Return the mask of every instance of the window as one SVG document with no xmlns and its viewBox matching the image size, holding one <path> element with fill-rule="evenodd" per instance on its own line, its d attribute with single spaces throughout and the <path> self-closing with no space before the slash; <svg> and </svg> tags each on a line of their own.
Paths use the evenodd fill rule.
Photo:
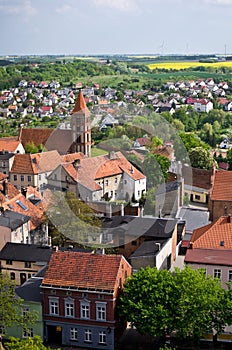
<svg viewBox="0 0 232 350">
<path fill-rule="evenodd" d="M 104 331 L 100 331 L 99 334 L 99 344 L 106 344 L 106 332 Z"/>
<path fill-rule="evenodd" d="M 4 161 L 2 161 L 2 167 L 6 167 L 6 162 Z"/>
<path fill-rule="evenodd" d="M 214 269 L 214 278 L 219 278 L 220 280 L 221 276 L 221 269 Z"/>
<path fill-rule="evenodd" d="M 0 335 L 5 335 L 6 333 L 5 327 L 1 325 L 0 326 Z"/>
<path fill-rule="evenodd" d="M 74 317 L 74 304 L 73 300 L 66 300 L 65 303 L 65 317 Z"/>
<path fill-rule="evenodd" d="M 75 341 L 79 340 L 78 339 L 78 332 L 77 328 L 70 328 L 70 340 Z"/>
<path fill-rule="evenodd" d="M 116 176 L 115 179 L 114 183 L 117 184 L 118 182 L 118 178 Z"/>
<path fill-rule="evenodd" d="M 140 196 L 140 190 L 138 190 L 138 196 Z"/>
<path fill-rule="evenodd" d="M 13 177 L 14 181 L 17 181 L 17 175 L 14 175 Z"/>
<path fill-rule="evenodd" d="M 195 199 L 198 200 L 202 199 L 201 198 L 200 195 L 195 195 Z"/>
<path fill-rule="evenodd" d="M 31 262 L 25 262 L 25 268 L 31 268 Z"/>
<path fill-rule="evenodd" d="M 24 308 L 23 311 L 23 316 L 25 317 L 29 311 L 29 308 Z"/>
<path fill-rule="evenodd" d="M 15 273 L 13 272 L 10 273 L 11 280 L 15 280 Z"/>
<path fill-rule="evenodd" d="M 90 307 L 89 303 L 85 303 L 87 302 L 83 303 L 82 301 L 81 306 L 81 318 L 84 319 L 89 319 L 90 317 Z"/>
<path fill-rule="evenodd" d="M 92 342 L 92 331 L 88 329 L 86 330 L 85 331 L 85 342 Z"/>
<path fill-rule="evenodd" d="M 33 337 L 34 334 L 33 329 L 34 328 L 30 328 L 28 329 L 24 329 L 23 332 L 23 338 Z"/>
<path fill-rule="evenodd" d="M 127 180 L 124 180 L 124 184 L 127 184 Z"/>
<path fill-rule="evenodd" d="M 49 302 L 49 309 L 50 315 L 59 315 L 59 306 L 58 299 L 50 299 Z"/>
<path fill-rule="evenodd" d="M 39 175 L 39 180 L 41 180 L 41 175 Z"/>
<path fill-rule="evenodd" d="M 32 177 L 31 176 L 27 176 L 28 183 L 29 182 L 33 181 L 32 180 Z"/>
<path fill-rule="evenodd" d="M 24 175 L 21 175 L 20 178 L 23 183 L 24 181 Z"/>
<path fill-rule="evenodd" d="M 107 180 L 105 180 L 105 186 L 108 186 L 109 185 L 109 181 Z"/>
<path fill-rule="evenodd" d="M 6 260 L 6 265 L 12 265 L 12 260 Z"/>
<path fill-rule="evenodd" d="M 28 209 L 20 200 L 16 200 L 16 202 L 23 210 L 27 211 Z"/>
<path fill-rule="evenodd" d="M 96 319 L 98 320 L 102 320 L 102 321 L 106 320 L 106 303 L 97 303 L 96 306 Z"/>
<path fill-rule="evenodd" d="M 229 270 L 229 272 L 228 281 L 232 281 L 232 270 Z"/>
</svg>

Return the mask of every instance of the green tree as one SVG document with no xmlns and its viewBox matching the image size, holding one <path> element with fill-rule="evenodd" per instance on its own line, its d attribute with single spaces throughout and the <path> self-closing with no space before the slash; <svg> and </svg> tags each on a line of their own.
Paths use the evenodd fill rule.
<svg viewBox="0 0 232 350">
<path fill-rule="evenodd" d="M 40 337 L 36 336 L 32 337 L 34 338 L 29 338 L 21 340 L 13 337 L 10 337 L 6 344 L 8 350 L 46 350 L 51 349 L 44 346 Z"/>
<path fill-rule="evenodd" d="M 212 167 L 214 160 L 211 156 L 208 150 L 203 149 L 205 148 L 199 147 L 198 147 L 191 149 L 189 152 L 189 157 L 192 167 L 197 168 L 205 169 L 209 169 L 212 168 Z"/>
<path fill-rule="evenodd" d="M 173 315 L 175 314 L 175 307 L 177 300 L 178 290 L 171 272 L 164 270 L 157 271 L 157 269 L 148 267 L 148 268 L 139 270 L 138 272 L 128 279 L 124 287 L 124 291 L 121 299 L 119 312 L 127 321 L 131 322 L 132 326 L 135 326 L 139 333 L 144 334 L 148 334 L 154 336 L 163 336 L 169 333 L 175 329 L 175 324 Z"/>
<path fill-rule="evenodd" d="M 199 340 L 202 333 L 207 332 L 212 333 L 215 329 L 218 333 L 222 332 L 223 328 L 231 322 L 232 301 L 231 294 L 231 290 L 226 290 L 222 288 L 220 280 L 215 279 L 211 276 L 206 276 L 205 272 L 201 269 L 195 270 L 187 266 L 182 270 L 176 269 L 174 273 L 164 270 L 159 270 L 149 267 L 145 269 L 141 269 L 130 277 L 125 284 L 119 307 L 119 311 L 120 315 L 137 328 L 139 333 L 154 336 L 161 336 L 175 331 L 177 338 Z"/>
<path fill-rule="evenodd" d="M 37 314 L 33 312 L 27 312 L 25 317 L 22 312 L 22 307 L 23 300 L 15 295 L 15 282 L 6 274 L 0 273 L 0 324 L 6 327 L 11 326 L 15 324 L 24 328 L 28 328 L 37 318 Z"/>
</svg>

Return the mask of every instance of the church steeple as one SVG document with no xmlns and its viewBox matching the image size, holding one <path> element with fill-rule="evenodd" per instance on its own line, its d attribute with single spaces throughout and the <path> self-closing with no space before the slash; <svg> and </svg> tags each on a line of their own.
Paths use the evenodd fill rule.
<svg viewBox="0 0 232 350">
<path fill-rule="evenodd" d="M 76 101 L 74 108 L 72 112 L 72 114 L 82 111 L 85 112 L 87 110 L 88 112 L 88 109 L 86 105 L 84 97 L 81 90 L 80 90 L 78 95 Z"/>
<path fill-rule="evenodd" d="M 76 101 L 73 111 L 72 110 L 71 124 L 73 139 L 73 141 L 71 149 L 71 153 L 80 152 L 84 153 L 87 157 L 91 157 L 91 129 L 90 112 L 86 105 L 85 100 L 83 96 L 81 89 L 78 95 Z"/>
</svg>

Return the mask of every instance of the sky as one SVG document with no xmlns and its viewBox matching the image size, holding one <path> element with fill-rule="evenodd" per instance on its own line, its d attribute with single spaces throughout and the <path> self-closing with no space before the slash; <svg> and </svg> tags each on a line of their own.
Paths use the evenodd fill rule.
<svg viewBox="0 0 232 350">
<path fill-rule="evenodd" d="M 232 0 L 0 0 L 0 55 L 61 55 L 130 54 L 232 54 Z"/>
</svg>

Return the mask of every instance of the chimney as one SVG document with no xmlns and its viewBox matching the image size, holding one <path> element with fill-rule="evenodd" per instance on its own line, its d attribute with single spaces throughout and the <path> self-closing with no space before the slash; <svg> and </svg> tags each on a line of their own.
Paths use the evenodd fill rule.
<svg viewBox="0 0 232 350">
<path fill-rule="evenodd" d="M 21 188 L 21 192 L 25 198 L 27 195 L 27 188 L 23 187 Z"/>
<path fill-rule="evenodd" d="M 121 204 L 121 216 L 124 216 L 124 204 Z"/>
<path fill-rule="evenodd" d="M 230 223 L 232 222 L 231 219 L 231 215 L 229 214 L 227 218 L 227 222 Z"/>
<path fill-rule="evenodd" d="M 7 179 L 4 179 L 3 184 L 3 195 L 6 196 L 8 195 L 8 183 Z"/>
<path fill-rule="evenodd" d="M 117 154 L 113 151 L 110 151 L 109 154 L 109 159 L 112 160 L 117 158 L 116 155 Z"/>
</svg>

